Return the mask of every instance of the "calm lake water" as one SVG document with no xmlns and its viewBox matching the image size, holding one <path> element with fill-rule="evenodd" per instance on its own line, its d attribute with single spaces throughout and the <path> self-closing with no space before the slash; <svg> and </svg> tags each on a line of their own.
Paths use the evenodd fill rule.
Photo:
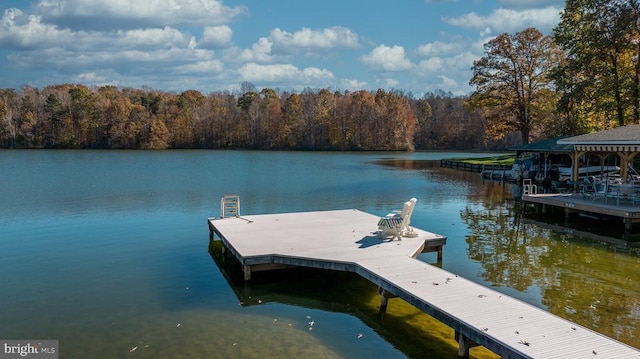
<svg viewBox="0 0 640 359">
<path fill-rule="evenodd" d="M 411 225 L 449 237 L 441 267 L 632 345 L 640 348 L 640 257 L 636 249 L 585 239 L 530 223 L 514 203 L 510 186 L 481 180 L 479 174 L 439 168 L 436 159 L 469 155 L 452 153 L 338 153 L 207 151 L 0 151 L 0 339 L 57 339 L 61 358 L 329 358 L 414 357 L 453 358 L 457 352 L 452 332 L 434 333 L 427 317 L 404 308 L 396 316 L 391 309 L 408 306 L 391 299 L 387 318 L 374 315 L 379 301 L 374 288 L 353 275 L 296 270 L 260 275 L 247 285 L 238 280 L 239 269 L 231 260 L 219 265 L 209 253 L 207 218 L 219 215 L 219 199 L 226 193 L 240 194 L 242 214 L 357 208 L 380 216 L 399 208 L 410 197 L 418 198 Z M 421 254 L 420 259 L 435 264 L 435 253 Z M 491 355 L 473 348 L 472 355 L 484 357 Z"/>
</svg>

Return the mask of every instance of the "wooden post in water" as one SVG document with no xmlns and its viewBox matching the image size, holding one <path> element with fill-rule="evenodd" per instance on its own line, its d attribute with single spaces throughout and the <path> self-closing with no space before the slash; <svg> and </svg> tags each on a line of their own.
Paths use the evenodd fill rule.
<svg viewBox="0 0 640 359">
<path fill-rule="evenodd" d="M 244 265 L 243 263 L 244 280 L 247 281 L 251 280 L 251 267 L 248 265 Z"/>
<path fill-rule="evenodd" d="M 378 287 L 378 291 L 381 297 L 380 310 L 378 311 L 382 314 L 384 314 L 385 313 L 388 305 L 388 299 L 395 297 L 396 296 L 392 294 L 383 289 L 384 288 Z"/>
<path fill-rule="evenodd" d="M 479 345 L 477 344 L 468 338 L 456 331 L 455 331 L 454 335 L 456 342 L 458 342 L 459 347 L 458 348 L 458 358 L 469 358 L 469 352 L 471 347 L 474 347 Z"/>
</svg>

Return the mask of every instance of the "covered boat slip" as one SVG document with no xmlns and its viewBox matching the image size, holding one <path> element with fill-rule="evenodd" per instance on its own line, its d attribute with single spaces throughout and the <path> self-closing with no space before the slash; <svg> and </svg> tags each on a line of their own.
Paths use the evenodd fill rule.
<svg viewBox="0 0 640 359">
<path fill-rule="evenodd" d="M 634 160 L 640 151 L 640 125 L 626 125 L 599 132 L 570 137 L 559 137 L 540 141 L 512 148 L 516 153 L 516 158 L 532 156 L 538 156 L 538 164 L 530 166 L 529 170 L 535 170 L 537 179 L 554 178 L 551 169 L 556 166 L 559 170 L 559 175 L 565 180 L 577 181 L 582 177 L 588 175 L 603 176 L 619 171 L 619 179 L 623 184 L 637 179 L 638 173 L 634 168 Z M 570 166 L 563 166 L 553 161 L 566 156 L 570 158 Z M 594 163 L 589 163 L 590 157 L 596 157 Z"/>
<path fill-rule="evenodd" d="M 343 210 L 254 215 L 207 219 L 212 240 L 221 239 L 223 251 L 234 254 L 242 266 L 247 280 L 257 271 L 293 266 L 301 266 L 354 272 L 378 286 L 381 294 L 381 310 L 386 307 L 388 298 L 398 297 L 453 328 L 459 345 L 458 356 L 465 357 L 469 355 L 469 348 L 477 343 L 506 358 L 640 358 L 640 351 L 523 302 L 415 258 L 424 251 L 438 251 L 440 259 L 446 240 L 445 236 L 414 228 L 411 236 L 394 239 L 379 237 L 377 226 L 380 217 L 354 209 Z"/>
<path fill-rule="evenodd" d="M 571 137 L 563 137 L 526 145 L 516 148 L 516 154 L 537 153 L 544 155 L 545 171 L 549 165 L 548 158 L 554 155 L 569 155 L 572 160 L 570 181 L 565 181 L 562 189 L 572 193 L 538 193 L 537 187 L 524 183 L 522 201 L 544 209 L 547 205 L 564 209 L 566 222 L 571 213 L 579 213 L 589 217 L 598 218 L 605 216 L 622 218 L 626 231 L 631 231 L 633 223 L 640 222 L 640 177 L 633 167 L 634 160 L 640 151 L 640 125 L 627 125 L 599 132 Z M 581 166 L 581 159 L 590 155 L 598 156 L 598 166 Z M 596 176 L 587 176 L 583 178 L 583 171 L 590 167 L 596 171 Z M 608 158 L 613 156 L 619 166 L 604 166 Z M 610 177 L 608 170 L 619 167 L 619 177 Z M 544 172 L 545 179 L 552 180 L 548 172 Z"/>
</svg>

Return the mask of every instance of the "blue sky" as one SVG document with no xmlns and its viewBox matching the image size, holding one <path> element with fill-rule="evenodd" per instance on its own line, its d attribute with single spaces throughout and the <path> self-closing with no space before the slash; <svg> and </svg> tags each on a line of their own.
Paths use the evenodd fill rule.
<svg viewBox="0 0 640 359">
<path fill-rule="evenodd" d="M 78 83 L 93 86 L 110 85 L 180 92 L 191 88 L 206 93 L 217 91 L 237 91 L 243 82 L 251 82 L 259 90 L 266 87 L 288 91 L 325 88 L 342 91 L 396 89 L 422 96 L 425 92 L 441 90 L 464 96 L 474 90 L 468 85 L 473 61 L 484 55 L 483 44 L 501 33 L 514 33 L 532 26 L 549 35 L 558 21 L 565 1 L 551 0 L 365 0 L 328 0 L 316 1 L 294 0 L 37 0 L 0 0 L 0 88 L 44 87 L 51 84 Z"/>
</svg>

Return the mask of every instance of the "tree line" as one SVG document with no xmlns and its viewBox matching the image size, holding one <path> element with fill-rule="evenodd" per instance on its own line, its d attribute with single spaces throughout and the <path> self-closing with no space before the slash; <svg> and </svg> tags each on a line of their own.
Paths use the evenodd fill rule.
<svg viewBox="0 0 640 359">
<path fill-rule="evenodd" d="M 427 94 L 422 100 L 397 91 L 331 91 L 324 89 L 290 93 L 267 88 L 258 91 L 252 84 L 244 83 L 242 93 L 215 92 L 205 95 L 195 90 L 173 93 L 149 89 L 119 88 L 113 86 L 89 87 L 78 84 L 63 84 L 41 88 L 25 87 L 19 92 L 13 89 L 0 90 L 0 148 L 11 148 L 181 149 L 186 148 L 296 150 L 399 150 L 460 148 L 465 149 L 499 147 L 504 145 L 485 139 L 482 116 L 464 108 L 464 100 L 443 92 Z"/>
<path fill-rule="evenodd" d="M 251 83 L 243 83 L 238 93 L 214 92 L 206 95 L 191 89 L 179 94 L 147 89 L 117 88 L 113 86 L 89 87 L 76 84 L 61 84 L 40 89 L 29 87 L 0 90 L 0 148 L 102 148 L 127 149 L 204 148 L 238 148 L 280 150 L 368 150 L 499 149 L 551 137 L 582 134 L 640 122 L 640 0 L 567 0 L 559 23 L 548 37 L 532 27 L 513 34 L 503 33 L 485 44 L 485 56 L 473 62 L 473 75 L 469 83 L 476 88 L 469 96 L 459 97 L 440 91 L 426 94 L 420 98 L 399 90 L 355 91 L 306 90 L 296 93 L 267 88 L 258 91 Z"/>
</svg>

